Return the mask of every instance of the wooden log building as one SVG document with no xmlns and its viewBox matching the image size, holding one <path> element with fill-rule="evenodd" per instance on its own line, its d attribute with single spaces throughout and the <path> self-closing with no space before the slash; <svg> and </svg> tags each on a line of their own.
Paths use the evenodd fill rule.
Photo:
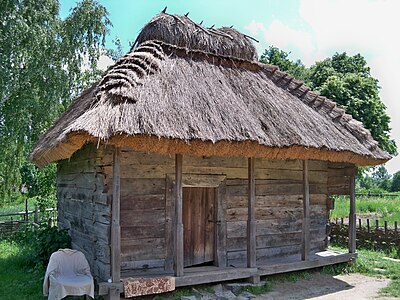
<svg viewBox="0 0 400 300">
<path fill-rule="evenodd" d="M 386 162 L 391 157 L 379 148 L 368 130 L 330 100 L 317 94 L 277 67 L 257 62 L 257 54 L 250 38 L 231 28 L 205 28 L 186 17 L 160 13 L 143 28 L 130 52 L 116 61 L 107 71 L 101 80 L 84 92 L 40 139 L 30 157 L 39 167 L 55 161 L 58 165 L 57 179 L 58 227 L 69 229 L 73 247 L 85 253 L 99 288 L 98 292 L 112 299 L 118 299 L 124 281 L 125 296 L 161 292 L 149 287 L 149 282 L 165 283 L 165 291 L 180 286 L 244 278 L 257 281 L 260 276 L 350 261 L 355 258 L 355 176 L 358 165 L 375 165 Z M 329 212 L 333 205 L 330 194 L 350 194 L 349 253 L 340 254 L 327 250 L 329 231 Z"/>
</svg>

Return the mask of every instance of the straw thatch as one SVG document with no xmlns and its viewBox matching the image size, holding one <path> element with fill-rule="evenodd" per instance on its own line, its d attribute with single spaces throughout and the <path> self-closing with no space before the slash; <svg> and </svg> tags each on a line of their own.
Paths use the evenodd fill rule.
<svg viewBox="0 0 400 300">
<path fill-rule="evenodd" d="M 31 157 L 36 164 L 41 165 L 69 157 L 86 143 L 91 141 L 131 147 L 140 151 L 202 155 L 262 157 L 278 159 L 313 159 L 348 162 L 363 165 L 374 165 L 387 161 L 391 157 L 380 149 L 368 130 L 341 109 L 333 102 L 311 91 L 300 82 L 273 66 L 261 64 L 254 60 L 255 51 L 247 37 L 233 29 L 205 29 L 185 17 L 172 16 L 162 12 L 144 27 L 137 40 L 138 46 L 117 61 L 106 73 L 100 82 L 83 93 L 41 138 L 34 149 Z"/>
</svg>

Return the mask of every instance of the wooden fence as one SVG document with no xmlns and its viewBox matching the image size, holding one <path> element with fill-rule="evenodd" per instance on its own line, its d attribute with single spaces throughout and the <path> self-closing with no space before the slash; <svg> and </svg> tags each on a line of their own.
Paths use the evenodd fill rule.
<svg viewBox="0 0 400 300">
<path fill-rule="evenodd" d="M 382 193 L 356 193 L 356 197 L 391 197 L 400 199 L 400 194 L 396 194 Z"/>
<path fill-rule="evenodd" d="M 377 250 L 383 250 L 400 249 L 400 234 L 397 221 L 391 223 L 390 225 L 388 221 L 379 222 L 379 219 L 372 222 L 368 219 L 358 219 L 356 231 L 356 241 L 357 247 L 362 247 Z M 342 245 L 347 245 L 348 241 L 348 221 L 342 218 L 340 219 L 335 219 L 335 221 L 331 223 L 331 242 Z"/>
<path fill-rule="evenodd" d="M 52 224 L 52 223 L 56 222 L 57 216 L 57 208 L 49 208 L 41 211 L 37 209 L 33 210 L 0 214 L 0 238 L 3 238 L 9 236 L 17 231 L 22 224 L 30 223 L 34 223 L 39 224 L 45 222 Z"/>
</svg>

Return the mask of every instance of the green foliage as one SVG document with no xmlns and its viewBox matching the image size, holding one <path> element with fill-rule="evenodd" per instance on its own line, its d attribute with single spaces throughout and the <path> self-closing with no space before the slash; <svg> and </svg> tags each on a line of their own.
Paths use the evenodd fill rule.
<svg viewBox="0 0 400 300">
<path fill-rule="evenodd" d="M 331 57 L 317 63 L 309 68 L 306 68 L 298 59 L 295 63 L 288 58 L 290 54 L 275 47 L 269 47 L 260 58 L 260 62 L 277 65 L 280 69 L 289 73 L 296 78 L 302 80 L 312 89 L 333 100 L 356 119 L 362 122 L 367 129 L 369 129 L 375 140 L 379 142 L 381 148 L 392 154 L 397 155 L 396 143 L 389 136 L 391 128 L 389 127 L 390 119 L 386 112 L 386 107 L 380 99 L 378 81 L 370 75 L 370 70 L 364 58 L 359 54 L 353 56 L 349 56 L 345 53 L 336 53 Z"/>
<path fill-rule="evenodd" d="M 51 254 L 61 248 L 69 248 L 71 241 L 69 236 L 67 230 L 60 230 L 56 227 L 50 227 L 45 224 L 38 225 L 29 223 L 24 226 L 18 231 L 14 237 L 14 239 L 20 246 L 26 259 L 26 264 L 33 267 L 45 266 L 47 265 Z"/>
<path fill-rule="evenodd" d="M 285 71 L 289 73 L 297 79 L 305 81 L 307 77 L 308 70 L 306 68 L 300 60 L 294 62 L 289 59 L 290 52 L 288 53 L 279 49 L 276 47 L 271 46 L 263 52 L 260 58 L 260 62 L 264 63 L 278 66 L 280 70 Z"/>
<path fill-rule="evenodd" d="M 64 21 L 59 17 L 59 0 L 30 1 L 4 0 L 0 6 L 0 17 L 2 24 L 0 32 L 0 109 L 0 143 L 2 147 L 0 154 L 0 202 L 0 206 L 6 201 L 10 203 L 18 199 L 20 185 L 26 180 L 32 180 L 33 196 L 45 196 L 54 192 L 55 166 L 50 166 L 42 170 L 36 170 L 27 162 L 27 157 L 37 139 L 52 123 L 57 116 L 67 108 L 72 98 L 99 77 L 94 65 L 102 50 L 105 36 L 110 25 L 107 12 L 103 6 L 93 0 L 81 0 Z M 86 60 L 90 66 L 84 66 Z M 42 180 L 44 184 L 37 184 Z"/>
<path fill-rule="evenodd" d="M 391 185 L 391 189 L 389 189 L 393 192 L 397 192 L 400 191 L 400 171 L 396 172 L 393 176 L 393 177 Z"/>
<path fill-rule="evenodd" d="M 378 81 L 370 75 L 370 70 L 364 58 L 359 54 L 352 56 L 348 56 L 345 52 L 340 54 L 336 52 L 333 56 L 315 64 L 310 69 L 308 80 L 310 87 L 318 91 L 323 95 L 335 101 L 356 119 L 362 122 L 366 128 L 370 130 L 372 135 L 380 144 L 381 148 L 392 154 L 396 154 L 396 146 L 393 140 L 389 138 L 390 129 L 389 125 L 390 119 L 386 112 L 386 107 L 380 99 Z"/>
<path fill-rule="evenodd" d="M 393 226 L 393 221 L 400 221 L 400 197 L 385 197 L 383 192 L 381 197 L 357 197 L 356 213 L 358 218 L 367 218 L 371 219 L 371 227 L 372 225 L 372 220 L 384 218 L 385 220 L 389 222 L 388 226 Z M 346 196 L 336 196 L 335 199 L 335 205 L 334 210 L 331 211 L 331 218 L 344 218 L 348 217 L 349 213 L 349 198 Z"/>
<path fill-rule="evenodd" d="M 360 168 L 357 177 L 356 187 L 358 192 L 365 193 L 371 192 L 372 193 L 386 193 L 391 190 L 392 180 L 391 176 L 388 172 L 384 165 L 373 167 L 368 167 Z"/>
<path fill-rule="evenodd" d="M 382 189 L 386 191 L 388 191 L 390 190 L 391 182 L 391 177 L 386 169 L 383 165 L 381 165 L 377 167 L 376 168 L 372 174 L 372 176 L 375 180 L 374 181 L 376 185 L 376 187 Z"/>
</svg>

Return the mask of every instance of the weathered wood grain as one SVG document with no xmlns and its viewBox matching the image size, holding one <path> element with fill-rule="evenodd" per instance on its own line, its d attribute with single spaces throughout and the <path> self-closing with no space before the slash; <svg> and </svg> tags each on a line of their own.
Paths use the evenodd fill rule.
<svg viewBox="0 0 400 300">
<path fill-rule="evenodd" d="M 247 267 L 252 268 L 256 266 L 256 214 L 255 210 L 256 202 L 255 179 L 255 167 L 254 158 L 248 158 L 248 198 L 247 221 L 247 238 L 246 242 L 247 248 Z"/>
<path fill-rule="evenodd" d="M 301 257 L 303 261 L 309 260 L 310 250 L 310 242 L 311 244 L 310 237 L 310 197 L 309 180 L 309 176 L 308 161 L 304 159 L 303 164 L 303 209 L 302 222 L 301 251 Z M 325 212 L 326 210 L 326 205 L 322 211 Z"/>
<path fill-rule="evenodd" d="M 135 210 L 134 209 L 126 210 L 121 211 L 121 226 L 124 227 L 140 226 L 143 225 L 151 224 L 154 226 L 164 226 L 165 222 L 165 209 L 153 209 L 149 209 Z"/>
<path fill-rule="evenodd" d="M 184 261 L 183 236 L 182 208 L 182 159 L 183 161 L 182 155 L 176 153 L 175 158 L 175 212 L 174 235 L 174 255 L 174 272 L 175 276 L 183 276 Z"/>
<path fill-rule="evenodd" d="M 121 188 L 120 173 L 120 152 L 119 148 L 114 148 L 113 165 L 113 169 L 112 192 L 112 201 L 111 224 L 111 264 L 111 275 L 113 283 L 117 283 L 120 281 L 121 259 L 121 237 L 120 214 L 120 192 Z"/>
<path fill-rule="evenodd" d="M 121 228 L 121 238 L 124 239 L 133 239 L 154 238 L 163 238 L 165 233 L 165 227 L 162 225 L 157 225 L 150 224 L 146 225 L 125 226 Z"/>
<path fill-rule="evenodd" d="M 303 195 L 298 195 L 268 195 L 256 196 L 256 207 L 266 207 L 289 206 L 302 206 Z M 231 196 L 227 198 L 227 208 L 240 208 L 247 207 L 247 196 Z M 327 197 L 325 194 L 311 194 L 310 197 L 310 205 L 326 205 Z"/>
<path fill-rule="evenodd" d="M 349 243 L 348 245 L 349 253 L 355 253 L 356 251 L 356 201 L 355 180 L 355 175 L 352 175 L 350 179 L 350 201 L 349 222 Z M 355 171 L 354 174 L 356 173 Z"/>
</svg>

